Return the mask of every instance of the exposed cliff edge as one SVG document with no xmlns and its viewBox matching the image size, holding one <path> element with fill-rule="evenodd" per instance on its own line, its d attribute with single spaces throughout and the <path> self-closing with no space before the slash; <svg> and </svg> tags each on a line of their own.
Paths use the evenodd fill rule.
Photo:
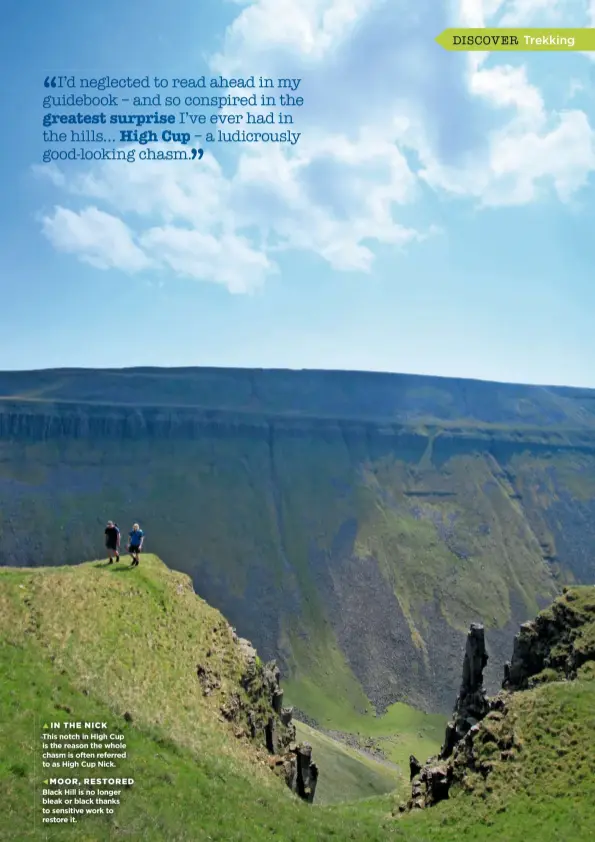
<svg viewBox="0 0 595 842">
<path fill-rule="evenodd" d="M 565 587 L 563 597 L 555 601 L 551 607 L 541 612 L 534 621 L 523 624 L 514 641 L 512 660 L 505 665 L 503 689 L 510 691 L 527 689 L 541 682 L 563 678 L 570 680 L 576 679 L 582 667 L 595 661 L 595 587 L 586 591 L 586 599 L 579 599 L 580 590 Z"/>
<path fill-rule="evenodd" d="M 524 742 L 523 735 L 517 724 L 526 694 L 540 686 L 563 682 L 591 681 L 595 679 L 595 585 L 579 588 L 565 588 L 562 596 L 530 622 L 524 624 L 515 639 L 512 661 L 506 665 L 502 691 L 493 697 L 487 697 L 483 685 L 483 670 L 487 662 L 483 626 L 472 625 L 468 634 L 463 670 L 463 678 L 452 721 L 448 723 L 443 746 L 439 755 L 422 764 L 413 755 L 410 759 L 411 798 L 399 807 L 400 812 L 430 807 L 460 792 L 473 793 L 479 786 L 484 795 L 492 790 L 488 778 L 496 772 L 501 776 L 515 776 L 514 762 L 523 762 Z M 557 750 L 560 757 L 572 749 L 561 740 Z M 546 721 L 542 725 L 551 735 L 556 733 L 553 724 Z M 563 709 L 558 715 L 558 729 L 564 716 Z"/>
<path fill-rule="evenodd" d="M 313 803 L 319 774 L 317 765 L 312 759 L 312 747 L 306 742 L 296 742 L 296 729 L 292 720 L 293 708 L 283 706 L 283 691 L 280 685 L 280 672 L 274 660 L 263 665 L 250 641 L 240 638 L 232 629 L 232 640 L 241 653 L 243 668 L 240 682 L 245 694 L 236 693 L 229 696 L 221 709 L 222 717 L 228 722 L 234 724 L 234 737 L 255 740 L 266 746 L 270 756 L 268 762 L 272 769 L 284 779 L 290 789 L 303 800 L 309 803 Z M 219 676 L 206 665 L 198 664 L 197 673 L 203 692 L 207 697 L 220 683 Z M 210 657 L 210 650 L 205 654 Z"/>
<path fill-rule="evenodd" d="M 421 458 L 430 440 L 434 441 L 435 456 L 439 461 L 451 455 L 453 447 L 476 448 L 491 450 L 496 458 L 508 458 L 527 449 L 536 454 L 549 452 L 553 448 L 588 453 L 595 452 L 595 426 L 564 422 L 560 425 L 546 424 L 542 427 L 517 420 L 509 426 L 483 420 L 468 423 L 464 418 L 443 421 L 432 416 L 399 414 L 395 417 L 374 416 L 370 413 L 341 415 L 338 411 L 318 414 L 288 412 L 278 408 L 274 410 L 175 405 L 137 404 L 121 404 L 98 401 L 91 402 L 26 400 L 0 397 L 0 439 L 35 442 L 66 439 L 136 440 L 140 439 L 191 440 L 216 430 L 222 435 L 243 433 L 252 436 L 268 435 L 271 428 L 288 435 L 307 436 L 312 434 L 333 435 L 347 444 L 376 435 L 386 440 L 394 439 L 401 448 L 409 448 Z"/>
</svg>

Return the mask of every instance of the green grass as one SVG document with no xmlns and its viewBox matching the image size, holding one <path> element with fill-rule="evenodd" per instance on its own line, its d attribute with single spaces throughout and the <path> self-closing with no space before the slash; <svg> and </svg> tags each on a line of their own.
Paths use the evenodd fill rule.
<svg viewBox="0 0 595 842">
<path fill-rule="evenodd" d="M 317 633 L 310 633 L 306 639 L 296 631 L 288 635 L 288 639 L 293 661 L 294 671 L 291 677 L 285 684 L 288 702 L 306 713 L 324 727 L 343 722 L 357 716 L 359 711 L 373 710 L 373 706 L 369 701 L 346 661 L 344 653 L 340 649 L 330 628 L 322 626 Z"/>
<path fill-rule="evenodd" d="M 189 733 L 183 741 L 170 739 L 162 730 L 141 723 L 129 726 L 107 705 L 73 690 L 67 678 L 58 678 L 48 664 L 43 670 L 36 647 L 20 647 L 10 653 L 18 664 L 8 658 L 4 643 L 0 649 L 3 670 L 0 697 L 2 716 L 0 770 L 0 839 L 12 842 L 31 840 L 94 842 L 120 840 L 185 840 L 215 840 L 219 841 L 269 839 L 300 840 L 335 839 L 344 832 L 346 839 L 381 839 L 382 809 L 380 805 L 366 821 L 357 820 L 353 828 L 340 817 L 312 811 L 291 797 L 269 772 L 260 775 L 230 756 L 216 754 L 212 745 L 195 751 L 187 747 L 195 741 Z M 72 828 L 41 826 L 41 788 L 47 772 L 41 770 L 37 750 L 43 720 L 64 716 L 56 711 L 56 705 L 68 706 L 74 718 L 105 718 L 126 735 L 130 760 L 121 762 L 117 770 L 118 775 L 134 778 L 137 784 L 124 794 L 112 820 L 85 816 Z"/>
<path fill-rule="evenodd" d="M 551 684 L 515 695 L 511 716 L 520 745 L 513 760 L 503 761 L 493 754 L 493 743 L 487 741 L 480 750 L 480 758 L 494 762 L 494 769 L 485 782 L 481 776 L 470 775 L 466 785 L 473 791 L 454 793 L 451 799 L 420 815 L 413 815 L 401 820 L 406 830 L 404 838 L 412 841 L 451 842 L 455 839 L 470 842 L 505 840 L 509 842 L 559 842 L 588 842 L 593 839 L 595 816 L 595 757 L 592 749 L 595 738 L 595 681 L 577 681 Z"/>
<path fill-rule="evenodd" d="M 371 704 L 367 714 L 358 712 L 345 702 L 340 694 L 333 699 L 311 681 L 306 680 L 298 685 L 291 681 L 284 683 L 288 702 L 295 705 L 300 710 L 312 712 L 319 726 L 326 730 L 339 731 L 359 737 L 363 740 L 370 737 L 376 741 L 388 760 L 398 765 L 404 774 L 408 775 L 410 753 L 421 759 L 436 753 L 440 747 L 443 739 L 447 718 L 440 714 L 427 714 L 403 703 L 396 703 L 390 706 L 382 716 L 376 716 Z"/>
<path fill-rule="evenodd" d="M 383 716 L 375 718 L 361 718 L 352 722 L 351 729 L 358 728 L 355 732 L 364 737 L 370 737 L 376 740 L 388 759 L 400 766 L 405 776 L 409 774 L 409 757 L 412 753 L 420 759 L 424 759 L 436 753 L 439 749 L 443 740 L 446 721 L 446 717 L 439 714 L 427 714 L 402 703 L 395 703 L 389 707 Z"/>
<path fill-rule="evenodd" d="M 495 768 L 486 781 L 472 776 L 466 791 L 455 791 L 451 800 L 421 814 L 394 818 L 392 812 L 403 791 L 345 803 L 309 807 L 299 802 L 269 769 L 265 753 L 247 739 L 238 739 L 219 713 L 222 699 L 240 690 L 241 659 L 226 620 L 192 592 L 187 577 L 168 570 L 158 559 L 146 555 L 137 571 L 96 562 L 68 568 L 0 569 L 0 839 L 4 842 L 119 842 L 155 842 L 252 841 L 311 842 L 318 840 L 400 840 L 404 842 L 563 841 L 582 842 L 592 839 L 595 806 L 595 672 L 586 664 L 575 682 L 550 682 L 513 697 L 511 720 L 520 747 L 512 761 L 492 757 L 492 742 L 481 742 L 482 756 L 493 761 Z M 129 756 L 118 765 L 117 774 L 136 779 L 112 818 L 87 817 L 71 827 L 41 827 L 41 783 L 49 774 L 40 764 L 39 737 L 44 720 L 101 718 L 125 735 Z M 383 766 L 302 727 L 315 743 L 326 782 L 320 784 L 322 802 L 380 791 L 390 783 Z M 577 651 L 591 652 L 595 614 L 592 589 L 575 590 L 564 598 L 578 609 L 584 626 L 575 640 Z M 370 732 L 379 740 L 393 728 L 414 730 L 419 720 L 411 710 L 401 705 L 376 721 Z M 196 665 L 209 657 L 221 678 L 221 692 L 205 698 L 197 686 Z"/>
<path fill-rule="evenodd" d="M 118 565 L 107 566 L 104 561 L 65 568 L 40 568 L 33 571 L 4 569 L 0 570 L 0 628 L 4 646 L 20 647 L 24 640 L 36 645 L 58 674 L 68 675 L 77 689 L 104 701 L 120 717 L 126 710 L 150 727 L 159 727 L 165 735 L 174 740 L 184 733 L 184 741 L 197 750 L 206 745 L 217 751 L 226 749 L 226 732 L 213 724 L 217 700 L 203 700 L 197 692 L 196 665 L 207 663 L 222 676 L 222 694 L 236 687 L 242 669 L 238 650 L 231 645 L 231 630 L 221 615 L 196 596 L 187 577 L 169 570 L 156 557 L 145 555 L 139 569 L 130 569 L 127 557 Z"/>
<path fill-rule="evenodd" d="M 378 558 L 388 585 L 392 587 L 409 624 L 412 637 L 423 653 L 433 642 L 418 617 L 425 604 L 437 598 L 443 614 L 451 626 L 465 632 L 471 615 L 481 617 L 487 626 L 503 627 L 511 618 L 509 594 L 512 586 L 526 605 L 527 617 L 537 612 L 539 598 L 554 597 L 555 590 L 533 534 L 517 504 L 510 497 L 510 490 L 502 480 L 494 478 L 494 464 L 484 456 L 460 455 L 447 463 L 440 472 L 430 467 L 409 476 L 404 464 L 392 459 L 382 460 L 366 474 L 360 505 L 363 513 L 356 548 L 360 556 Z M 416 498 L 413 505 L 404 492 L 431 490 L 452 494 L 445 498 Z M 451 546 L 460 548 L 469 558 L 458 557 L 441 537 L 440 528 L 449 530 Z M 414 506 L 423 516 L 412 514 Z"/>
<path fill-rule="evenodd" d="M 320 775 L 316 793 L 316 804 L 323 805 L 351 801 L 392 792 L 396 790 L 404 791 L 405 781 L 397 769 L 392 768 L 325 735 L 302 723 L 297 722 L 298 739 L 310 743 L 313 749 L 313 755 L 319 768 Z"/>
<path fill-rule="evenodd" d="M 491 714 L 483 721 L 474 743 L 477 766 L 489 763 L 491 770 L 487 777 L 469 769 L 461 782 L 452 790 L 450 799 L 421 815 L 407 817 L 405 821 L 413 840 L 427 838 L 437 842 L 449 842 L 454 837 L 474 842 L 484 839 L 520 842 L 524 840 L 586 842 L 592 838 L 595 819 L 595 669 L 595 587 L 574 587 L 540 614 L 545 621 L 554 617 L 571 633 L 552 653 L 578 653 L 587 659 L 575 681 L 554 680 L 553 670 L 548 670 L 548 681 L 530 690 L 513 694 L 508 701 L 508 710 L 505 715 Z M 513 745 L 510 754 L 502 755 L 500 744 Z"/>
<path fill-rule="evenodd" d="M 268 768 L 266 753 L 247 740 L 238 740 L 218 712 L 225 694 L 239 691 L 240 659 L 228 625 L 221 615 L 193 593 L 186 576 L 169 571 L 158 559 L 147 554 L 138 569 L 98 563 L 62 568 L 29 570 L 1 569 L 0 579 L 0 840 L 42 839 L 93 842 L 122 839 L 171 840 L 331 839 L 343 834 L 346 839 L 382 839 L 381 827 L 388 814 L 386 801 L 378 802 L 367 818 L 355 821 L 312 811 L 298 801 Z M 41 783 L 49 771 L 41 768 L 40 737 L 43 722 L 64 719 L 104 719 L 127 738 L 129 757 L 118 764 L 117 776 L 131 776 L 139 783 L 125 794 L 113 820 L 86 817 L 77 827 L 41 826 Z M 199 690 L 195 665 L 207 662 L 207 650 L 212 651 L 208 661 L 222 677 L 222 693 L 205 698 Z M 132 714 L 132 723 L 125 722 L 124 713 Z"/>
</svg>

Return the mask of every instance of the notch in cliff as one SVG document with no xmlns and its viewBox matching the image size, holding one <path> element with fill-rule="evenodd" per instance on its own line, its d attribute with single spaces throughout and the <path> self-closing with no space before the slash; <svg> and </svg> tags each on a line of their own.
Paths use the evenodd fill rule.
<svg viewBox="0 0 595 842">
<path fill-rule="evenodd" d="M 399 805 L 400 812 L 429 807 L 463 793 L 482 792 L 482 798 L 497 790 L 503 792 L 507 785 L 521 787 L 526 778 L 534 789 L 537 772 L 547 778 L 547 769 L 563 776 L 572 767 L 559 759 L 570 757 L 580 742 L 576 734 L 585 734 L 591 746 L 595 737 L 595 721 L 592 717 L 595 685 L 595 586 L 564 588 L 564 594 L 531 622 L 523 624 L 514 640 L 512 660 L 505 667 L 502 689 L 496 696 L 487 697 L 483 684 L 483 672 L 487 663 L 484 628 L 476 624 L 471 625 L 468 633 L 463 666 L 463 677 L 452 720 L 447 725 L 444 744 L 439 755 L 422 764 L 414 757 L 410 757 L 411 795 L 407 803 Z M 577 701 L 585 687 L 585 700 L 582 709 Z M 591 710 L 591 717 L 585 717 L 585 710 Z M 548 747 L 553 757 L 548 759 Z"/>
</svg>

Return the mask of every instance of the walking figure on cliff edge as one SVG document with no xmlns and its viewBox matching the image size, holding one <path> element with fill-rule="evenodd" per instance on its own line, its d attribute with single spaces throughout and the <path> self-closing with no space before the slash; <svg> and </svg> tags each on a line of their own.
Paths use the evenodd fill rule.
<svg viewBox="0 0 595 842">
<path fill-rule="evenodd" d="M 113 563 L 114 556 L 117 563 L 120 559 L 119 557 L 120 537 L 120 531 L 117 525 L 113 521 L 109 520 L 105 529 L 105 542 L 109 555 L 109 564 Z"/>
<path fill-rule="evenodd" d="M 132 530 L 129 534 L 128 551 L 132 558 L 132 562 L 131 567 L 136 567 L 139 563 L 139 555 L 142 549 L 144 538 L 144 533 L 140 528 L 139 524 L 135 523 Z"/>
</svg>

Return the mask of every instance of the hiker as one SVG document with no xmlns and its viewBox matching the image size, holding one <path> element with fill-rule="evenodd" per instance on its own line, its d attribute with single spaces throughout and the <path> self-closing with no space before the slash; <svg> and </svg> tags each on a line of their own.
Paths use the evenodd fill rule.
<svg viewBox="0 0 595 842">
<path fill-rule="evenodd" d="M 132 567 L 138 566 L 139 562 L 139 555 L 142 550 L 142 547 L 144 539 L 144 533 L 140 528 L 139 524 L 135 523 L 132 530 L 129 534 L 128 551 L 132 558 Z"/>
<path fill-rule="evenodd" d="M 117 563 L 119 561 L 120 531 L 117 525 L 113 521 L 109 520 L 105 529 L 105 542 L 109 555 L 109 564 L 113 563 L 114 556 Z"/>
</svg>

